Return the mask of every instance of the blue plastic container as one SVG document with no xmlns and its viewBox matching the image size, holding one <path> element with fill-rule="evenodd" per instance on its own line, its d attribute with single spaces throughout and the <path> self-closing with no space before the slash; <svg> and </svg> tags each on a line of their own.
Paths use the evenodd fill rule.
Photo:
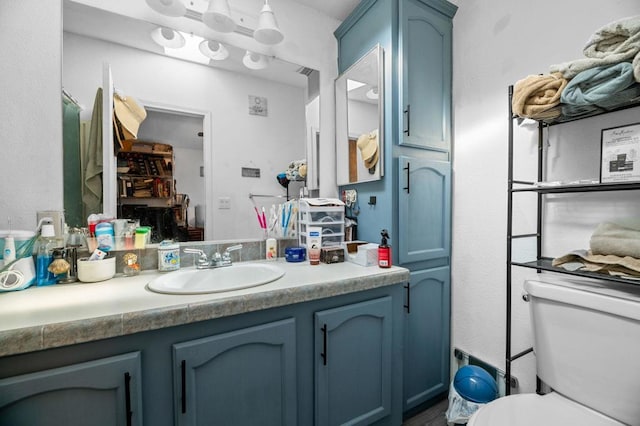
<svg viewBox="0 0 640 426">
<path fill-rule="evenodd" d="M 289 247 L 285 249 L 285 258 L 287 262 L 303 262 L 306 258 L 306 249 L 303 247 Z"/>
<path fill-rule="evenodd" d="M 466 365 L 458 370 L 454 377 L 453 386 L 460 396 L 469 401 L 477 403 L 487 403 L 494 400 L 498 394 L 498 388 L 495 379 L 485 370 L 480 367 L 473 365 Z"/>
</svg>

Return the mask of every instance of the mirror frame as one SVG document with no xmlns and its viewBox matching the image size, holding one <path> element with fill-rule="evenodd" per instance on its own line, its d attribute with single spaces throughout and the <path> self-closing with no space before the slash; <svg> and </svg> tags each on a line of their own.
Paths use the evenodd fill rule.
<svg viewBox="0 0 640 426">
<path fill-rule="evenodd" d="M 379 180 L 384 176 L 384 102 L 385 94 L 384 79 L 384 50 L 379 43 L 377 44 L 335 79 L 336 140 L 335 144 L 336 156 L 336 183 L 340 186 L 350 185 Z M 360 70 L 373 56 L 377 56 L 377 76 L 376 76 L 378 91 L 377 113 L 378 121 L 378 162 L 375 172 L 363 178 L 359 178 L 355 181 L 349 181 L 349 150 L 348 143 L 349 139 L 357 139 L 360 135 L 349 133 L 349 100 L 347 86 L 347 81 L 349 77 Z"/>
</svg>

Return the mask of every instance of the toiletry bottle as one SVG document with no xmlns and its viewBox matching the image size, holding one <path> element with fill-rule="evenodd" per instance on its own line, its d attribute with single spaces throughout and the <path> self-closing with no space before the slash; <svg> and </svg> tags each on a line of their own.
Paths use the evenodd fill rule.
<svg viewBox="0 0 640 426">
<path fill-rule="evenodd" d="M 108 222 L 102 222 L 97 224 L 95 228 L 95 236 L 97 241 L 98 249 L 105 251 L 111 251 L 114 247 L 114 231 L 112 223 Z"/>
<path fill-rule="evenodd" d="M 274 238 L 267 238 L 266 241 L 266 249 L 265 258 L 268 260 L 275 260 L 277 257 L 277 240 Z"/>
<path fill-rule="evenodd" d="M 45 222 L 42 226 L 38 243 L 38 247 L 36 259 L 36 286 L 43 286 L 50 285 L 56 283 L 56 277 L 48 269 L 53 259 L 53 249 L 55 246 L 55 238 L 56 240 L 54 225 L 50 222 Z"/>
<path fill-rule="evenodd" d="M 387 268 L 391 267 L 392 263 L 391 252 L 391 246 L 389 245 L 387 240 L 390 238 L 386 229 L 383 229 L 381 232 L 382 239 L 380 244 L 378 248 L 378 263 L 379 267 L 383 268 Z"/>
</svg>

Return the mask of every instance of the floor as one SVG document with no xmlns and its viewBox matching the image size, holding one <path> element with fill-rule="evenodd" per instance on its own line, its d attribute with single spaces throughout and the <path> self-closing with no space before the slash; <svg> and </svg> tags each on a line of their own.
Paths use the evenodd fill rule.
<svg viewBox="0 0 640 426">
<path fill-rule="evenodd" d="M 444 398 L 444 400 L 426 410 L 403 422 L 403 426 L 447 426 L 447 423 L 445 415 L 448 405 L 448 400 Z"/>
</svg>

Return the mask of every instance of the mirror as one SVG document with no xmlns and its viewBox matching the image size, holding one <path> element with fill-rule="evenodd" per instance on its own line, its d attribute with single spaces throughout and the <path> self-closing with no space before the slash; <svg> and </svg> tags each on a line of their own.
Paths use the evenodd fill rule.
<svg viewBox="0 0 640 426">
<path fill-rule="evenodd" d="M 259 70 L 249 69 L 241 63 L 247 49 L 226 44 L 229 54 L 228 60 L 200 64 L 167 56 L 161 47 L 152 41 L 150 33 L 157 25 L 148 19 L 140 19 L 64 0 L 63 86 L 84 108 L 80 114 L 82 120 L 90 119 L 96 89 L 102 85 L 103 62 L 109 64 L 115 90 L 134 98 L 147 109 L 149 121 L 142 121 L 139 134 L 153 141 L 172 145 L 175 153 L 175 176 L 183 176 L 176 179 L 175 193 L 189 195 L 191 207 L 202 206 L 190 215 L 203 211 L 204 238 L 210 240 L 258 238 L 262 236 L 249 195 L 250 193 L 269 195 L 260 201 L 268 206 L 282 202 L 278 197 L 297 196 L 301 183 L 285 188 L 275 179 L 293 161 L 307 158 L 307 153 L 317 145 L 316 134 L 309 129 L 319 129 L 319 100 L 316 80 L 320 78 L 317 71 L 271 57 L 268 68 Z M 156 126 L 156 132 L 145 129 L 155 117 L 168 115 L 174 118 L 184 117 L 201 129 L 200 143 L 192 141 L 197 130 L 187 130 L 183 136 L 173 133 L 180 125 Z M 260 114 L 253 114 L 256 99 L 267 102 Z M 188 20 L 194 36 L 196 27 L 193 18 L 178 18 Z M 145 6 L 145 13 L 152 17 L 154 12 Z M 160 122 L 169 123 L 168 118 L 161 118 Z M 65 193 L 79 189 L 65 188 Z M 248 175 L 242 172 L 248 169 L 252 172 Z"/>
<path fill-rule="evenodd" d="M 383 154 L 384 141 L 383 116 L 384 92 L 383 81 L 383 50 L 381 46 L 377 45 L 336 79 L 335 83 L 336 99 L 336 172 L 338 185 L 346 185 L 379 180 L 384 173 Z"/>
</svg>

